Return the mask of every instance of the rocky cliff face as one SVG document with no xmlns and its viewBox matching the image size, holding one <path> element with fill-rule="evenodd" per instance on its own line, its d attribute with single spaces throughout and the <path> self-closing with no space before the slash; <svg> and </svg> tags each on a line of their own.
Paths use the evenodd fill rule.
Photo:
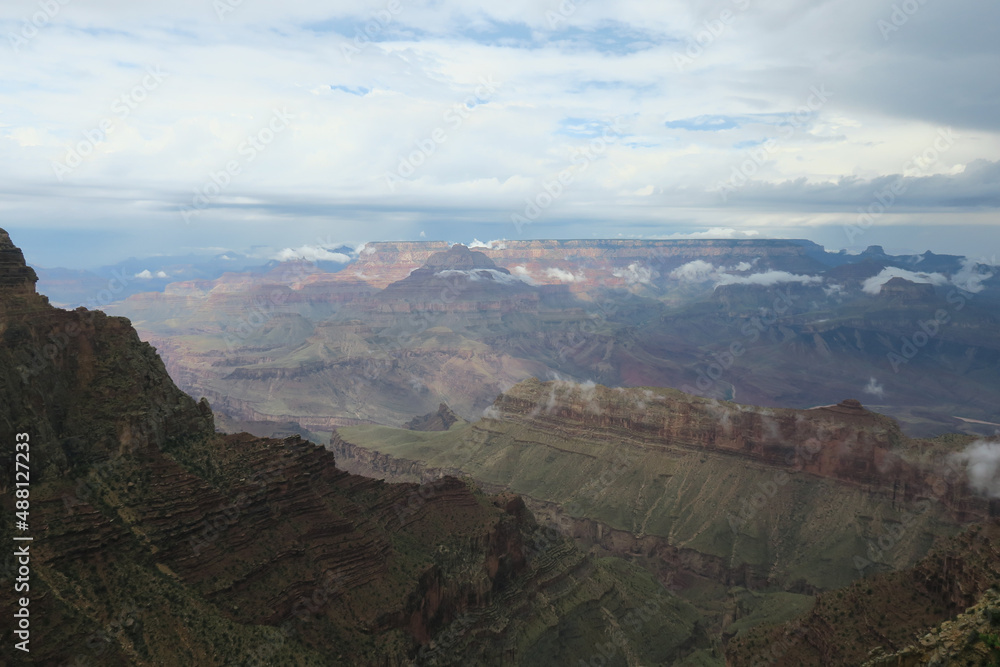
<svg viewBox="0 0 1000 667">
<path fill-rule="evenodd" d="M 866 410 L 859 401 L 850 398 L 833 405 L 804 410 L 753 407 L 690 396 L 674 390 L 615 389 L 567 383 L 528 380 L 513 387 L 498 398 L 490 415 L 505 421 L 530 425 L 536 429 L 546 429 L 612 440 L 664 451 L 679 447 L 738 456 L 770 466 L 797 470 L 885 492 L 905 500 L 934 496 L 951 505 L 962 518 L 990 516 L 989 503 L 959 482 L 942 494 L 941 480 L 932 467 L 925 468 L 907 459 L 907 454 L 920 446 L 903 435 L 894 419 Z"/>
<path fill-rule="evenodd" d="M 35 293 L 35 284 L 38 279 L 36 273 L 25 263 L 22 251 L 14 245 L 6 231 L 0 229 L 0 287 L 9 297 L 30 295 Z"/>
<path fill-rule="evenodd" d="M 34 291 L 34 271 L 25 265 L 21 252 L 12 246 L 6 232 L 0 233 L 0 277 L 0 381 L 0 400 L 5 407 L 0 416 L 0 431 L 6 436 L 23 430 L 32 433 L 35 479 L 45 479 L 113 457 L 148 449 L 162 449 L 189 438 L 206 437 L 214 432 L 211 413 L 206 403 L 197 404 L 174 386 L 152 346 L 141 342 L 128 320 L 81 308 L 74 311 L 56 309 Z"/>
<path fill-rule="evenodd" d="M 0 277 L 0 438 L 13 444 L 15 433 L 29 433 L 31 448 L 31 611 L 31 659 L 34 664 L 170 665 L 274 664 L 333 665 L 475 664 L 512 665 L 590 653 L 593 643 L 629 612 L 635 590 L 643 589 L 672 612 L 649 626 L 658 641 L 638 649 L 643 662 L 671 661 L 696 634 L 697 614 L 680 600 L 662 598 L 662 588 L 639 571 L 624 571 L 592 560 L 555 535 L 536 540 L 537 525 L 517 497 L 487 497 L 454 478 L 439 479 L 429 486 L 387 484 L 339 471 L 330 452 L 295 437 L 278 440 L 214 433 L 211 411 L 175 388 L 153 348 L 141 342 L 127 320 L 80 309 L 70 312 L 54 309 L 33 292 L 33 276 L 18 252 L 6 247 Z M 10 591 L 19 565 L 8 551 L 0 576 L 0 584 Z M 14 512 L 9 478 L 0 482 L 5 513 Z M 13 527 L 9 520 L 0 527 L 0 537 L 10 545 Z M 5 596 L 0 612 L 11 619 L 14 602 Z M 12 471 L 13 446 L 4 454 Z M 4 642 L 15 643 L 7 625 Z"/>
</svg>

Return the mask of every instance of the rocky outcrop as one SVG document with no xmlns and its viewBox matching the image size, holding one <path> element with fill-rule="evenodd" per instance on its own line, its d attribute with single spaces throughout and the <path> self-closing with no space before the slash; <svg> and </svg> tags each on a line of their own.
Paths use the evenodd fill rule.
<svg viewBox="0 0 1000 667">
<path fill-rule="evenodd" d="M 914 667 L 926 665 L 988 665 L 1000 652 L 992 652 L 985 636 L 997 637 L 997 595 L 991 591 L 1000 575 L 1000 525 L 992 522 L 972 528 L 952 538 L 942 539 L 928 555 L 910 568 L 868 576 L 844 589 L 821 593 L 813 609 L 799 619 L 772 627 L 756 628 L 731 640 L 726 648 L 727 665 L 734 667 L 757 665 L 763 660 L 778 667 L 806 665 L 842 666 L 864 664 L 868 667 Z"/>
<path fill-rule="evenodd" d="M 6 231 L 0 229 L 0 291 L 4 292 L 7 300 L 12 296 L 23 296 L 35 293 L 35 285 L 38 279 L 34 270 L 26 265 L 22 251 L 14 245 Z"/>
<path fill-rule="evenodd" d="M 919 667 L 925 665 L 988 665 L 1000 662 L 1000 591 L 991 588 L 977 603 L 953 620 L 947 621 L 920 638 L 919 642 L 887 656 L 883 647 L 874 648 L 870 655 L 874 656 L 862 667 Z"/>
<path fill-rule="evenodd" d="M 417 431 L 446 431 L 460 419 L 445 403 L 441 403 L 437 411 L 422 416 L 416 417 L 404 425 L 404 428 Z"/>
<path fill-rule="evenodd" d="M 883 284 L 879 292 L 879 296 L 885 298 L 907 303 L 929 303 L 935 298 L 934 286 L 927 283 L 916 283 L 900 277 L 894 277 Z"/>
</svg>

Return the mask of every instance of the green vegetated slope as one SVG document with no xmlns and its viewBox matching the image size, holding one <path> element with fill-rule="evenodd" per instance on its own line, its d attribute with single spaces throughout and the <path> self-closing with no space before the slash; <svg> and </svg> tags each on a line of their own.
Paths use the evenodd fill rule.
<svg viewBox="0 0 1000 667">
<path fill-rule="evenodd" d="M 418 461 L 429 467 L 459 470 L 479 481 L 503 486 L 533 499 L 559 504 L 573 516 L 586 517 L 622 531 L 665 538 L 671 545 L 719 558 L 730 570 L 750 565 L 765 579 L 786 585 L 802 581 L 821 590 L 845 585 L 859 576 L 855 556 L 870 560 L 869 543 L 904 521 L 906 511 L 917 516 L 890 550 L 883 552 L 885 566 L 902 567 L 925 553 L 936 535 L 951 534 L 958 529 L 938 505 L 928 505 L 925 511 L 858 486 L 805 473 L 789 472 L 730 455 L 681 449 L 657 451 L 597 437 L 573 436 L 496 419 L 485 419 L 474 424 L 457 426 L 444 433 L 422 433 L 375 426 L 344 427 L 337 431 L 346 442 L 402 459 Z"/>
<path fill-rule="evenodd" d="M 522 494 L 536 511 L 597 552 L 621 555 L 655 573 L 701 612 L 716 646 L 755 629 L 789 621 L 813 608 L 815 592 L 843 588 L 865 575 L 908 568 L 926 554 L 936 539 L 960 534 L 963 512 L 970 519 L 989 513 L 984 500 L 967 497 L 959 480 L 946 483 L 937 476 L 940 463 L 972 440 L 959 434 L 930 441 L 905 438 L 894 421 L 851 402 L 806 411 L 762 409 L 688 396 L 671 389 L 611 389 L 595 385 L 530 380 L 509 389 L 477 423 L 457 423 L 444 432 L 422 432 L 378 426 L 342 427 L 330 442 L 341 466 L 373 476 L 417 481 L 445 472 Z M 700 654 L 694 650 L 687 659 L 697 661 Z"/>
</svg>

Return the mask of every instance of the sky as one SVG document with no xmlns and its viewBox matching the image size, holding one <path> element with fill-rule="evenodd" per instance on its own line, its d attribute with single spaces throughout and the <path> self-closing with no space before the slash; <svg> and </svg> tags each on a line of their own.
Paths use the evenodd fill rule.
<svg viewBox="0 0 1000 667">
<path fill-rule="evenodd" d="M 989 258 L 1000 250 L 1000 43 L 995 38 L 1000 4 L 929 0 L 757 0 L 641 1 L 513 0 L 504 3 L 404 0 L 347 3 L 309 0 L 172 0 L 163 4 L 117 0 L 5 0 L 0 11 L 0 221 L 34 264 L 80 268 L 109 264 L 126 257 L 264 248 L 330 247 L 376 240 L 564 238 L 808 238 L 834 250 L 879 244 L 896 253 L 934 250 Z"/>
</svg>

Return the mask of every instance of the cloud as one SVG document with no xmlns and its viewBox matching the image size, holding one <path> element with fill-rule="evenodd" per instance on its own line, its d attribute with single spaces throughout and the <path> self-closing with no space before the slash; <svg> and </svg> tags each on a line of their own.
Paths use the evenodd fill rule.
<svg viewBox="0 0 1000 667">
<path fill-rule="evenodd" d="M 864 393 L 870 394 L 878 397 L 879 398 L 883 398 L 885 393 L 884 386 L 878 383 L 875 377 L 871 377 L 868 383 L 863 389 Z"/>
<path fill-rule="evenodd" d="M 778 284 L 792 283 L 807 284 L 822 284 L 823 278 L 819 276 L 815 276 L 794 274 L 784 271 L 771 270 L 766 272 L 742 276 L 727 274 L 719 275 L 715 283 L 716 286 L 738 284 L 749 285 L 772 286 Z"/>
<path fill-rule="evenodd" d="M 92 246 L 108 254 L 112 245 L 97 240 L 96 229 L 115 237 L 115 254 L 140 256 L 182 242 L 178 207 L 192 202 L 192 190 L 219 190 L 213 175 L 230 181 L 197 217 L 197 232 L 219 240 L 241 234 L 271 248 L 295 247 L 306 239 L 288 237 L 307 226 L 351 235 L 352 244 L 368 239 L 460 238 L 514 234 L 509 215 L 597 140 L 614 117 L 623 116 L 622 136 L 600 152 L 527 233 L 545 238 L 601 238 L 620 233 L 648 238 L 745 238 L 809 236 L 823 226 L 832 242 L 846 243 L 840 226 L 857 221 L 857 209 L 907 173 L 902 196 L 866 235 L 911 239 L 903 225 L 935 226 L 938 238 L 961 244 L 951 225 L 989 227 L 1000 204 L 1000 77 L 992 76 L 1000 48 L 991 31 L 1000 18 L 997 3 L 928 3 L 887 43 L 875 26 L 892 12 L 881 3 L 787 1 L 763 11 L 738 12 L 738 28 L 712 41 L 688 67 L 676 64 L 706 30 L 707 3 L 581 3 L 564 18 L 553 3 L 407 3 L 370 41 L 363 33 L 386 3 L 231 2 L 223 23 L 207 0 L 135 3 L 89 0 L 64 11 L 20 52 L 0 95 L 0 179 L 6 227 L 85 230 Z M 236 147 L 266 127 L 273 105 L 288 109 L 292 123 L 231 180 L 224 167 L 241 156 Z M 766 140 L 778 137 L 778 146 L 726 205 L 714 190 Z M 111 105 L 141 84 L 145 67 L 163 63 L 166 79 L 119 123 Z M 782 138 L 778 127 L 804 105 L 821 82 L 834 96 L 793 134 Z M 953 128 L 959 139 L 918 177 L 905 165 L 932 145 L 940 128 Z M 0 18 L 15 35 L 28 18 L 25 3 L 0 3 Z M 81 144 L 87 155 L 60 183 L 52 169 Z M 419 166 L 391 193 L 384 182 L 403 160 Z M 443 119 L 466 101 L 486 98 L 457 126 Z M 476 97 L 483 77 L 499 82 L 495 95 Z M 348 60 L 340 50 L 364 36 L 359 52 Z M 104 116 L 117 123 L 106 137 L 97 131 Z"/>
<path fill-rule="evenodd" d="M 288 261 L 303 260 L 311 262 L 324 261 L 328 261 L 343 264 L 350 262 L 353 258 L 346 254 L 339 252 L 332 252 L 324 248 L 316 246 L 304 245 L 297 248 L 286 248 L 275 254 L 272 258 L 278 261 Z"/>
<path fill-rule="evenodd" d="M 936 285 L 938 286 L 948 284 L 949 281 L 947 277 L 939 273 L 927 273 L 915 272 L 895 267 L 886 267 L 877 275 L 865 280 L 862 286 L 863 291 L 870 294 L 878 294 L 884 284 L 897 277 L 905 279 L 915 283 L 922 283 Z"/>
<path fill-rule="evenodd" d="M 524 282 L 531 285 L 537 285 L 538 283 L 533 277 L 528 269 L 522 265 L 517 265 L 510 269 L 512 274 Z"/>
<path fill-rule="evenodd" d="M 492 240 L 488 242 L 482 242 L 475 238 L 468 246 L 471 249 L 479 248 L 503 250 L 507 247 L 505 242 L 502 240 Z"/>
<path fill-rule="evenodd" d="M 705 282 L 714 279 L 717 274 L 717 268 L 712 264 L 703 260 L 694 260 L 683 265 L 675 269 L 669 274 L 671 278 L 685 282 Z"/>
<path fill-rule="evenodd" d="M 636 263 L 631 263 L 626 269 L 617 269 L 613 271 L 613 276 L 624 279 L 627 285 L 631 286 L 637 284 L 641 284 L 650 285 L 654 277 L 658 277 L 659 273 L 649 268 Z"/>
<path fill-rule="evenodd" d="M 736 284 L 768 286 L 785 283 L 820 284 L 824 281 L 821 276 L 800 275 L 776 270 L 746 275 L 734 275 L 728 271 L 745 271 L 752 267 L 744 261 L 732 268 L 716 267 L 705 260 L 694 260 L 674 269 L 670 274 L 671 278 L 685 282 L 699 283 L 713 282 L 715 287 Z"/>
<path fill-rule="evenodd" d="M 545 270 L 545 276 L 551 279 L 557 280 L 564 283 L 571 283 L 585 280 L 585 276 L 582 271 L 578 274 L 574 274 L 569 271 L 557 268 L 549 268 Z"/>
<path fill-rule="evenodd" d="M 976 293 L 980 292 L 984 289 L 983 282 L 993 277 L 994 273 L 987 270 L 985 266 L 980 264 L 973 260 L 968 259 L 964 259 L 962 263 L 962 268 L 951 277 L 951 282 L 957 287 L 971 293 Z"/>
<path fill-rule="evenodd" d="M 153 274 L 147 269 L 137 273 L 133 277 L 144 280 L 148 280 L 153 278 Z"/>
<path fill-rule="evenodd" d="M 468 270 L 450 269 L 435 272 L 435 276 L 448 277 L 463 276 L 473 281 L 494 281 L 498 283 L 504 284 L 527 283 L 521 277 L 503 272 L 495 269 L 472 269 Z"/>
<path fill-rule="evenodd" d="M 970 487 L 977 492 L 992 498 L 1000 498 L 1000 443 L 994 443 L 983 441 L 977 441 L 969 445 L 963 452 L 952 455 L 951 460 L 966 467 L 967 476 Z"/>
</svg>

